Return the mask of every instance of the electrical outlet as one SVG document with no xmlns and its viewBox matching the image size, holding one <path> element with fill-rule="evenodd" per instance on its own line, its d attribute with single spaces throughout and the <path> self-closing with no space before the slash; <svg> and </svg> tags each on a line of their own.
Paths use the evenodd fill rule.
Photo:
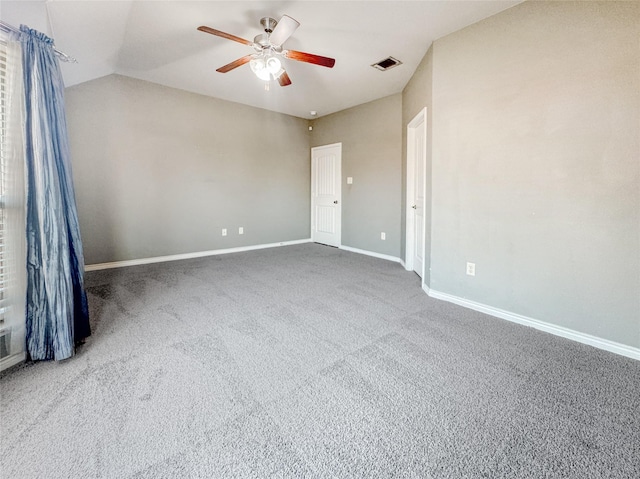
<svg viewBox="0 0 640 479">
<path fill-rule="evenodd" d="M 228 229 L 224 228 L 222 230 L 222 236 L 227 236 L 227 230 Z"/>
<path fill-rule="evenodd" d="M 381 240 L 386 240 L 386 234 L 385 232 L 381 232 Z"/>
<path fill-rule="evenodd" d="M 467 262 L 466 269 L 466 274 L 471 276 L 475 276 L 475 263 Z"/>
<path fill-rule="evenodd" d="M 243 235 L 244 234 L 244 230 L 243 227 L 239 227 L 238 229 L 238 233 L 239 235 Z"/>
</svg>

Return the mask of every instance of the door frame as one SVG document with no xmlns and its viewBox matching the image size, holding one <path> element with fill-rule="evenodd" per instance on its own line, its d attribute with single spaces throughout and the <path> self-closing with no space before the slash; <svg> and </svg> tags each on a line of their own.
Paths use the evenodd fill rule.
<svg viewBox="0 0 640 479">
<path fill-rule="evenodd" d="M 339 147 L 339 153 L 338 170 L 337 175 L 339 179 L 337 185 L 337 197 L 338 204 L 337 206 L 340 210 L 340 221 L 337 245 L 338 248 L 342 246 L 342 142 L 341 142 L 317 146 L 311 148 L 310 157 L 311 162 L 310 195 L 310 237 L 312 242 L 314 242 L 314 223 L 315 217 L 313 192 L 314 178 L 313 157 L 315 151 L 328 148 Z"/>
<path fill-rule="evenodd" d="M 414 200 L 415 194 L 415 160 L 417 153 L 415 150 L 415 136 L 418 128 L 422 128 L 425 140 L 423 155 L 422 159 L 425 165 L 423 183 L 426 190 L 426 179 L 427 141 L 427 110 L 425 106 L 407 125 L 407 167 L 406 190 L 406 224 L 405 235 L 406 239 L 405 256 L 405 269 L 409 271 L 414 271 L 414 259 L 416 246 L 414 240 L 416 227 L 414 217 L 411 206 Z M 422 253 L 423 263 L 421 278 L 424 285 L 426 263 L 425 256 L 425 249 L 426 241 L 422 241 L 423 249 Z M 426 195 L 423 195 L 423 215 L 426 208 Z M 423 228 L 422 235 L 425 236 L 425 223 L 423 220 Z"/>
</svg>

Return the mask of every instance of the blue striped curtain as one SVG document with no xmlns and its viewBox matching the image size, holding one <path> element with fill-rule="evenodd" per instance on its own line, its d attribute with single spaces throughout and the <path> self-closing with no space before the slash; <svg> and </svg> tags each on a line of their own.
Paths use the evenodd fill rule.
<svg viewBox="0 0 640 479">
<path fill-rule="evenodd" d="M 83 281 L 84 263 L 72 178 L 64 103 L 64 86 L 58 62 L 53 50 L 53 40 L 45 35 L 23 25 L 16 36 L 22 46 L 25 105 L 25 146 L 27 185 L 27 210 L 26 214 L 27 260 L 26 340 L 28 353 L 32 360 L 63 359 L 71 357 L 75 351 L 75 345 L 90 335 L 88 307 Z"/>
</svg>

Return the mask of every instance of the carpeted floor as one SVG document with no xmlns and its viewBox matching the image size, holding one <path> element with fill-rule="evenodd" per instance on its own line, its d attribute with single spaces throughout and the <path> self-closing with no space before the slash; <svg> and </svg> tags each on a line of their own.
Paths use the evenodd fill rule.
<svg viewBox="0 0 640 479">
<path fill-rule="evenodd" d="M 1 436 L 0 476 L 4 478 L 335 478 L 640 478 L 640 362 L 635 361 L 430 298 L 420 290 L 418 277 L 394 263 L 313 244 L 306 244 L 245 253 L 88 273 L 86 278 L 94 333 L 73 359 L 60 363 L 35 363 L 20 366 L 1 377 Z"/>
</svg>

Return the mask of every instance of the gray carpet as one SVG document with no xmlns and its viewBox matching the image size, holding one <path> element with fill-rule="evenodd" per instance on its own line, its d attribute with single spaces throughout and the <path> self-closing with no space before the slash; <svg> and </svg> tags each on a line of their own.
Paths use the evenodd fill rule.
<svg viewBox="0 0 640 479">
<path fill-rule="evenodd" d="M 34 363 L 20 366 L 1 377 L 1 477 L 6 478 L 261 478 L 269 477 L 352 478 L 640 478 L 640 362 L 619 356 L 432 299 L 420 290 L 418 278 L 396 264 L 311 243 L 246 253 L 88 273 L 86 278 L 94 333 L 73 359 L 60 363 Z"/>
</svg>

